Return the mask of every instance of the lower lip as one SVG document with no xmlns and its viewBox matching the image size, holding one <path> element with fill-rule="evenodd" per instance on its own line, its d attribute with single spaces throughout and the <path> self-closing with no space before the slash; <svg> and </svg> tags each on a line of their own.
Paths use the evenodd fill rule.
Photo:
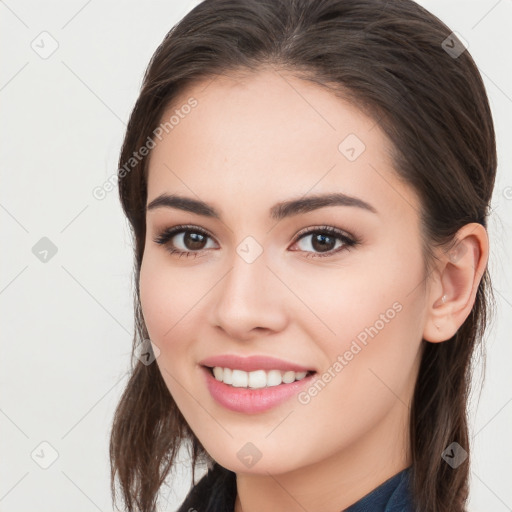
<svg viewBox="0 0 512 512">
<path fill-rule="evenodd" d="M 263 412 L 277 406 L 298 393 L 302 388 L 310 383 L 315 374 L 313 373 L 298 381 L 281 385 L 254 389 L 248 388 L 235 387 L 216 380 L 208 367 L 201 367 L 206 377 L 206 383 L 211 395 L 219 404 L 232 411 L 253 414 Z"/>
</svg>

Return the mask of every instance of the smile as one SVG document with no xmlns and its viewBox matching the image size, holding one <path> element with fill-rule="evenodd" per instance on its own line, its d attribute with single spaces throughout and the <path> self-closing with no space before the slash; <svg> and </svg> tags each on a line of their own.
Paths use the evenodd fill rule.
<svg viewBox="0 0 512 512">
<path fill-rule="evenodd" d="M 214 377 L 218 381 L 233 387 L 257 389 L 261 388 L 277 386 L 283 383 L 287 384 L 304 379 L 311 372 L 303 371 L 299 372 L 291 371 L 281 371 L 276 369 L 266 370 L 261 369 L 249 372 L 239 369 L 225 368 L 217 366 L 210 368 Z"/>
<path fill-rule="evenodd" d="M 242 370 L 220 367 L 213 367 L 201 366 L 207 388 L 211 396 L 217 404 L 228 410 L 246 414 L 254 414 L 261 413 L 276 407 L 295 396 L 310 384 L 317 372 L 313 371 L 302 372 L 273 370 L 256 370 L 248 372 Z M 215 377 L 214 371 L 218 374 Z"/>
</svg>

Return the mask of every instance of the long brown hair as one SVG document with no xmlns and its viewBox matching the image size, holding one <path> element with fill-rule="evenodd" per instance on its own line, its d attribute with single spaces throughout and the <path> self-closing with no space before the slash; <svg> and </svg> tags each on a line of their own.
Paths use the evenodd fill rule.
<svg viewBox="0 0 512 512">
<path fill-rule="evenodd" d="M 133 351 L 141 341 L 149 338 L 141 311 L 138 282 L 145 241 L 147 188 L 147 157 L 133 159 L 133 154 L 148 143 L 173 99 L 194 82 L 234 71 L 256 71 L 270 65 L 319 84 L 351 102 L 376 121 L 393 143 L 394 168 L 399 176 L 416 191 L 421 200 L 422 237 L 427 278 L 435 259 L 433 247 L 452 248 L 455 234 L 465 223 L 478 222 L 486 228 L 497 163 L 493 122 L 484 85 L 472 57 L 442 21 L 411 0 L 206 0 L 199 4 L 171 29 L 152 57 L 145 74 L 141 91 L 131 115 L 119 160 L 118 180 L 121 204 L 131 226 L 134 246 L 135 328 Z M 472 357 L 482 338 L 495 303 L 487 267 L 479 284 L 473 309 L 453 338 L 441 343 L 425 343 L 410 416 L 410 444 L 414 498 L 420 511 L 463 512 L 469 493 L 468 485 L 470 456 L 454 470 L 440 455 L 454 441 L 470 453 L 467 408 L 472 376 Z M 180 446 L 189 446 L 193 471 L 200 460 L 211 465 L 211 459 L 182 416 L 166 386 L 156 364 L 147 365 L 133 357 L 130 379 L 116 409 L 110 438 L 111 488 L 114 503 L 116 474 L 128 511 L 153 512 L 162 482 L 172 473 Z"/>
</svg>

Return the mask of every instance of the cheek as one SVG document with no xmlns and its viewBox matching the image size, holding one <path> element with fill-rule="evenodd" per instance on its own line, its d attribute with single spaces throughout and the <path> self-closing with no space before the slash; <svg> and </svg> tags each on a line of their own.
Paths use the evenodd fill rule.
<svg viewBox="0 0 512 512">
<path fill-rule="evenodd" d="M 141 307 L 148 332 L 152 338 L 162 350 L 172 341 L 178 339 L 177 334 L 188 321 L 188 317 L 198 300 L 195 296 L 200 294 L 200 290 L 195 291 L 194 281 L 189 279 L 186 272 L 172 268 L 165 259 L 166 255 L 154 254 L 155 251 L 148 251 L 144 256 L 140 271 L 139 288 Z"/>
<path fill-rule="evenodd" d="M 166 303 L 168 299 L 166 291 L 165 279 L 156 279 L 159 273 L 157 265 L 153 265 L 150 257 L 144 255 L 141 267 L 139 282 L 139 290 L 141 309 L 147 329 L 151 339 L 161 348 L 161 341 L 166 330 L 170 327 L 172 319 L 169 316 L 169 311 L 166 311 Z M 168 322 L 164 321 L 167 316 Z M 163 325 L 167 322 L 167 326 Z"/>
<path fill-rule="evenodd" d="M 328 279 L 319 274 L 313 279 L 303 280 L 297 294 L 307 298 L 306 304 L 311 310 L 300 313 L 298 308 L 294 315 L 301 327 L 322 352 L 324 384 L 333 392 L 323 392 L 326 406 L 331 400 L 345 402 L 348 411 L 369 400 L 372 406 L 381 407 L 378 402 L 388 396 L 393 400 L 393 394 L 390 390 L 403 389 L 414 367 L 421 341 L 423 311 L 425 306 L 421 288 L 417 286 L 422 277 L 421 266 L 418 259 L 418 265 L 410 263 L 406 273 L 395 265 L 386 272 L 377 266 L 371 267 L 365 272 L 354 268 L 349 272 L 343 272 L 341 279 Z M 323 389 L 321 382 L 318 387 Z"/>
<path fill-rule="evenodd" d="M 197 276 L 197 268 L 180 268 L 170 262 L 167 255 L 162 255 L 154 251 L 148 251 L 144 256 L 140 272 L 139 289 L 141 308 L 148 333 L 151 340 L 160 350 L 160 354 L 156 361 L 171 393 L 178 403 L 183 387 L 190 389 L 197 383 L 198 375 L 190 370 L 195 367 L 197 360 L 194 341 L 198 335 L 198 327 L 204 317 L 205 296 L 212 284 Z"/>
<path fill-rule="evenodd" d="M 420 325 L 421 309 L 421 301 L 403 293 L 392 293 L 372 302 L 368 301 L 359 308 L 355 304 L 345 311 L 346 322 L 337 324 L 340 334 L 335 342 L 330 343 L 326 348 L 329 361 L 322 376 L 329 388 L 321 400 L 325 400 L 325 405 L 337 402 L 343 411 L 361 411 L 357 421 L 365 423 L 361 417 L 383 414 L 399 400 L 406 403 L 413 384 L 411 380 L 416 373 L 421 339 Z"/>
<path fill-rule="evenodd" d="M 139 286 L 140 302 L 145 324 L 151 341 L 159 348 L 160 353 L 156 360 L 157 365 L 170 393 L 181 408 L 186 406 L 186 395 L 182 396 L 184 387 L 190 389 L 192 376 L 190 374 L 189 365 L 183 364 L 189 356 L 189 340 L 185 334 L 193 329 L 190 324 L 191 310 L 197 301 L 191 292 L 190 287 L 184 288 L 185 284 L 180 272 L 171 269 L 159 260 L 160 255 L 155 256 L 149 253 L 144 255 L 140 273 Z"/>
<path fill-rule="evenodd" d="M 357 338 L 362 344 L 378 334 L 391 331 L 390 326 L 400 324 L 404 315 L 401 312 L 414 296 L 407 296 L 411 290 L 410 279 L 405 280 L 402 274 L 393 276 L 374 265 L 353 265 L 349 268 L 312 268 L 300 279 L 291 274 L 282 279 L 293 288 L 288 300 L 283 296 L 290 308 L 288 312 L 309 335 L 310 339 L 314 340 L 331 354 L 349 347 L 352 340 Z"/>
</svg>

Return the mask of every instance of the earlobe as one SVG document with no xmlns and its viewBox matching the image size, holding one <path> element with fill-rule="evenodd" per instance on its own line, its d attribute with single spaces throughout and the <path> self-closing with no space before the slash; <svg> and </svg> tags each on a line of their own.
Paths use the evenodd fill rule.
<svg viewBox="0 0 512 512">
<path fill-rule="evenodd" d="M 430 342 L 437 343 L 451 339 L 469 315 L 472 310 L 480 281 L 487 265 L 489 250 L 488 236 L 485 227 L 477 223 L 470 223 L 462 227 L 457 233 L 455 237 L 457 241 L 451 250 L 441 252 L 440 261 L 435 282 L 430 289 L 427 304 L 432 304 L 428 308 L 423 335 L 423 339 Z"/>
</svg>

